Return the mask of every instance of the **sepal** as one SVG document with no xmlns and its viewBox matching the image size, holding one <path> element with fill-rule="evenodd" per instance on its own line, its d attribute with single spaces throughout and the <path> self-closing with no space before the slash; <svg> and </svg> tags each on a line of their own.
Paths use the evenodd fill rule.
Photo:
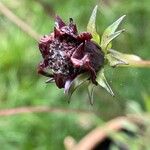
<svg viewBox="0 0 150 150">
<path fill-rule="evenodd" d="M 113 96 L 114 96 L 114 94 L 111 88 L 106 79 L 104 74 L 104 70 L 102 68 L 102 70 L 98 72 L 97 77 L 97 81 L 100 86 L 104 88 L 107 92 Z"/>
<path fill-rule="evenodd" d="M 100 37 L 96 30 L 96 24 L 95 26 L 96 21 L 96 17 L 97 11 L 98 6 L 96 4 L 95 8 L 94 8 L 88 23 L 87 28 L 87 32 L 91 33 L 92 35 L 92 40 L 96 42 L 98 45 L 100 42 Z"/>
<path fill-rule="evenodd" d="M 107 28 L 105 30 L 102 36 L 101 42 L 101 46 L 104 52 L 107 53 L 107 47 L 110 42 L 121 33 L 125 30 L 122 30 L 115 32 L 117 29 L 119 25 L 122 21 L 124 19 L 125 15 L 123 15 L 123 16 L 118 19 L 118 20 L 113 23 Z"/>
</svg>

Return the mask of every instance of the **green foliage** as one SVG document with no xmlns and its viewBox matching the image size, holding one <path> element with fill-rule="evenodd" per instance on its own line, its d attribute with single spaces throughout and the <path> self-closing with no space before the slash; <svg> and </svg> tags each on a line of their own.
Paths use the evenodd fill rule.
<svg viewBox="0 0 150 150">
<path fill-rule="evenodd" d="M 107 59 L 109 63 L 109 65 L 113 67 L 125 65 L 129 67 L 132 66 L 133 66 L 135 65 L 131 63 L 135 61 L 140 61 L 141 59 L 140 57 L 132 54 L 127 54 L 121 53 L 112 49 L 109 49 L 109 52 L 106 56 Z"/>
<path fill-rule="evenodd" d="M 98 74 L 97 80 L 98 84 L 108 91 L 113 97 L 114 95 L 114 94 L 106 79 L 104 74 L 104 70 L 101 70 Z"/>
<path fill-rule="evenodd" d="M 100 43 L 100 37 L 96 30 L 96 21 L 97 7 L 99 6 L 96 5 L 93 11 L 88 24 L 87 27 L 87 31 L 91 33 L 92 33 L 93 38 L 91 39 L 97 43 Z"/>
<path fill-rule="evenodd" d="M 95 111 L 99 117 L 94 118 L 93 125 L 86 129 L 79 124 L 80 113 L 70 113 L 58 114 L 54 113 L 28 114 L 5 117 L 0 116 L 0 141 L 1 149 L 6 150 L 26 149 L 37 150 L 55 150 L 64 149 L 63 142 L 64 138 L 69 135 L 73 136 L 78 141 L 91 129 L 103 122 L 100 120 L 109 120 L 117 116 L 127 113 L 128 101 L 134 101 L 134 104 L 130 102 L 130 109 L 140 108 L 140 114 L 141 116 L 143 111 L 150 112 L 150 85 L 150 70 L 142 68 L 119 68 L 113 69 L 109 67 L 106 70 L 106 76 L 112 87 L 116 96 L 115 99 L 105 93 L 104 89 L 96 90 L 94 94 L 94 105 L 90 107 L 88 100 L 87 93 L 82 89 L 87 88 L 86 84 L 80 87 L 80 89 L 72 95 L 72 100 L 70 104 L 67 103 L 67 97 L 65 97 L 63 91 L 59 89 L 58 90 L 54 84 L 44 84 L 45 78 L 36 74 L 36 67 L 41 58 L 36 41 L 23 32 L 16 26 L 0 13 L 0 109 L 30 106 L 46 106 L 73 109 L 85 109 L 89 111 Z M 123 26 L 127 31 L 115 41 L 114 40 L 113 47 L 123 53 L 133 53 L 145 59 L 149 59 L 150 40 L 150 24 L 149 20 L 150 8 L 150 4 L 149 0 L 139 1 L 135 0 L 117 1 L 110 0 L 107 4 L 103 4 L 100 9 L 100 13 L 97 14 L 97 30 L 96 32 L 96 27 L 87 29 L 90 30 L 92 29 L 94 34 L 99 33 L 101 35 L 107 25 L 114 21 L 116 18 L 122 14 L 126 14 L 126 20 Z M 34 30 L 43 35 L 49 33 L 53 30 L 54 21 L 51 16 L 39 2 L 34 0 L 24 0 L 20 1 L 16 0 L 0 0 L 3 2 L 18 16 L 24 20 L 33 27 Z M 70 17 L 74 18 L 80 31 L 85 31 L 88 20 L 92 10 L 98 1 L 94 0 L 83 1 L 65 0 L 61 2 L 58 0 L 43 0 L 47 5 L 52 7 L 56 13 L 66 20 Z M 148 132 L 144 132 L 144 136 L 141 136 L 143 141 L 148 141 L 149 137 Z M 134 145 L 133 150 L 136 150 L 137 142 L 139 141 L 134 140 Z M 94 40 L 98 41 L 100 40 L 97 35 Z M 132 142 L 131 137 L 128 141 Z M 96 15 L 96 9 L 94 13 Z M 135 112 L 139 112 L 137 109 Z M 145 143 L 149 145 L 149 142 Z"/>
<path fill-rule="evenodd" d="M 121 17 L 119 19 L 113 23 L 108 27 L 106 28 L 102 36 L 101 45 L 102 48 L 105 53 L 107 53 L 108 49 L 108 46 L 112 40 L 121 34 L 124 30 L 116 31 L 116 29 L 117 29 L 119 25 L 122 21 L 124 19 L 125 15 Z"/>
</svg>

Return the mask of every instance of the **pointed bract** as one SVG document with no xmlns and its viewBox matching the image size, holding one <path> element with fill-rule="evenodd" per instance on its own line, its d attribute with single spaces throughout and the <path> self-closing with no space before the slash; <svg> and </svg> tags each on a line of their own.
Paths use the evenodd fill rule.
<svg viewBox="0 0 150 150">
<path fill-rule="evenodd" d="M 100 86 L 107 90 L 107 92 L 113 96 L 114 96 L 114 94 L 106 79 L 104 75 L 104 70 L 103 70 L 99 71 L 99 72 L 97 76 L 97 81 Z"/>
<path fill-rule="evenodd" d="M 100 41 L 100 38 L 96 30 L 96 24 L 95 26 L 96 21 L 96 17 L 97 11 L 98 6 L 96 4 L 95 8 L 94 8 L 88 23 L 87 27 L 87 31 L 91 33 L 93 38 L 92 37 L 93 42 L 94 40 L 98 45 Z"/>
<path fill-rule="evenodd" d="M 103 49 L 106 54 L 107 52 L 106 46 L 107 48 L 106 42 L 109 37 L 114 34 L 119 25 L 122 21 L 124 19 L 125 15 L 123 15 L 123 16 L 118 19 L 118 20 L 113 23 L 107 28 L 106 29 L 103 34 L 102 36 L 101 43 L 102 49 Z"/>
<path fill-rule="evenodd" d="M 110 43 L 111 41 L 117 37 L 123 32 L 126 31 L 124 29 L 116 32 L 115 32 L 107 37 L 103 43 L 102 45 L 102 49 L 105 49 L 109 48 L 110 49 L 112 45 L 108 47 L 107 47 Z"/>
<path fill-rule="evenodd" d="M 80 75 L 72 81 L 69 87 L 68 92 L 69 93 L 66 93 L 68 97 L 68 102 L 69 104 L 72 96 L 72 95 L 76 90 L 78 88 L 84 83 L 88 80 L 87 75 L 83 74 Z"/>
<path fill-rule="evenodd" d="M 118 64 L 120 63 L 116 64 L 116 66 L 123 66 L 127 65 L 128 66 L 132 66 L 132 62 L 135 61 L 139 61 L 142 59 L 140 57 L 132 54 L 126 54 L 116 51 L 112 49 L 110 49 L 109 52 L 110 53 L 106 55 L 107 58 L 110 64 L 110 65 L 114 64 L 117 59 L 119 61 L 123 63 Z"/>
<path fill-rule="evenodd" d="M 93 97 L 94 95 L 94 91 L 95 85 L 90 82 L 88 86 L 88 93 L 90 104 L 93 105 L 94 101 Z"/>
<path fill-rule="evenodd" d="M 123 60 L 120 59 L 122 58 L 118 58 L 113 55 L 110 53 L 108 54 L 106 54 L 106 59 L 107 59 L 109 64 L 111 67 L 115 67 L 123 65 L 128 65 L 128 63 Z"/>
</svg>

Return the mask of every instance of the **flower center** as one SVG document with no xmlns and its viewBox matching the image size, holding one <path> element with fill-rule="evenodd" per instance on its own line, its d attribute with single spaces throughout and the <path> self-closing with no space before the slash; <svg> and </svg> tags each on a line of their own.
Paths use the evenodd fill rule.
<svg viewBox="0 0 150 150">
<path fill-rule="evenodd" d="M 68 75 L 74 72 L 74 69 L 71 61 L 70 60 L 71 55 L 74 48 L 74 44 L 70 43 L 69 44 L 65 42 L 61 42 L 57 40 L 53 41 L 49 46 L 49 67 L 52 71 L 53 73 L 58 74 Z"/>
</svg>

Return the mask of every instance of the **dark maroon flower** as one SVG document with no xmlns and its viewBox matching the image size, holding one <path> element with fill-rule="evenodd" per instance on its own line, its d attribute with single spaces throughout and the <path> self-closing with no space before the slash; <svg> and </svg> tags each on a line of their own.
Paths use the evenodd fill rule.
<svg viewBox="0 0 150 150">
<path fill-rule="evenodd" d="M 96 73 L 101 69 L 104 63 L 104 54 L 102 51 L 100 46 L 91 40 L 93 38 L 92 37 L 91 33 L 86 32 L 78 33 L 76 25 L 74 23 L 72 18 L 70 18 L 69 24 L 65 24 L 61 19 L 60 17 L 56 16 L 55 26 L 54 28 L 54 32 L 47 36 L 44 36 L 40 39 L 39 44 L 39 48 L 43 58 L 43 61 L 39 64 L 38 69 L 38 73 L 50 78 L 47 82 L 50 82 L 55 81 L 56 85 L 60 88 L 65 88 L 65 91 L 67 91 L 71 84 L 74 79 L 79 75 L 83 73 L 87 73 L 90 77 L 88 79 L 92 81 L 96 86 L 97 84 L 96 77 Z"/>
</svg>

